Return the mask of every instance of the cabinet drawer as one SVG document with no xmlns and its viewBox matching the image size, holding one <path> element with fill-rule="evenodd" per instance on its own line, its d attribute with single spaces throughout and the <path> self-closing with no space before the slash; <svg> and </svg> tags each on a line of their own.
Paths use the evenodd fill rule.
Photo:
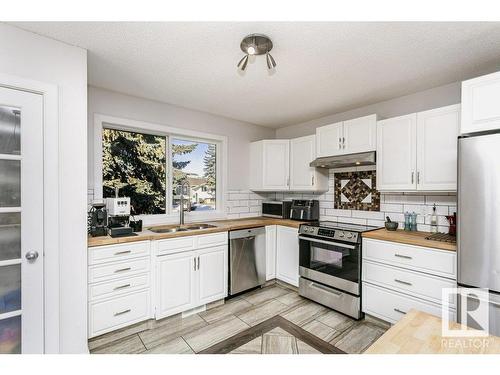
<svg viewBox="0 0 500 375">
<path fill-rule="evenodd" d="M 89 293 L 88 297 L 90 301 L 102 298 L 111 297 L 149 287 L 150 284 L 149 279 L 149 274 L 143 274 L 137 276 L 90 285 L 89 288 Z"/>
<path fill-rule="evenodd" d="M 228 233 L 226 232 L 221 232 L 223 233 L 218 233 L 206 235 L 197 236 L 198 245 L 198 248 L 212 247 L 217 246 L 224 245 L 228 243 Z"/>
<path fill-rule="evenodd" d="M 150 294 L 149 290 L 139 292 L 101 302 L 93 303 L 89 303 L 89 337 L 93 337 L 149 318 Z"/>
<path fill-rule="evenodd" d="M 150 241 L 141 241 L 139 242 L 134 242 L 125 244 L 95 247 L 89 248 L 88 261 L 89 265 L 99 264 L 111 261 L 128 259 L 150 255 Z"/>
<path fill-rule="evenodd" d="M 89 267 L 88 282 L 90 283 L 109 280 L 135 275 L 141 273 L 148 272 L 150 268 L 150 257 L 140 259 L 114 263 Z"/>
<path fill-rule="evenodd" d="M 376 261 L 407 268 L 454 279 L 456 278 L 456 255 L 454 252 L 437 250 L 423 247 L 413 246 L 390 242 L 364 239 L 363 242 L 363 259 Z"/>
<path fill-rule="evenodd" d="M 441 304 L 443 288 L 452 288 L 456 287 L 456 283 L 448 279 L 428 275 L 395 267 L 364 261 L 363 264 L 363 281 L 365 281 L 390 288 L 394 290 L 415 295 L 422 298 L 427 298 Z M 454 298 L 449 301 L 449 305 L 456 306 L 456 299 Z"/>
<path fill-rule="evenodd" d="M 363 283 L 362 300 L 363 312 L 371 315 L 391 323 L 396 323 L 400 319 L 411 309 L 419 310 L 436 316 L 441 317 L 441 306 L 436 304 L 415 298 L 410 296 L 395 292 L 369 284 Z M 450 309 L 449 313 L 451 321 L 456 321 L 456 313 L 454 309 Z"/>
<path fill-rule="evenodd" d="M 162 255 L 179 252 L 192 250 L 195 249 L 195 236 L 189 236 L 185 237 L 175 238 L 170 239 L 160 240 L 156 241 L 157 251 L 157 255 Z"/>
</svg>

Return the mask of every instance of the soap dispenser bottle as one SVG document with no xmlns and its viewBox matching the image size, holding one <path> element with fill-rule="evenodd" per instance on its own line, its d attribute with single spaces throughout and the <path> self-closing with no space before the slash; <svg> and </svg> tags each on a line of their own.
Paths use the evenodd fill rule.
<svg viewBox="0 0 500 375">
<path fill-rule="evenodd" d="M 431 233 L 436 233 L 438 232 L 437 219 L 436 209 L 436 205 L 434 203 L 433 207 L 432 212 L 430 219 Z"/>
</svg>

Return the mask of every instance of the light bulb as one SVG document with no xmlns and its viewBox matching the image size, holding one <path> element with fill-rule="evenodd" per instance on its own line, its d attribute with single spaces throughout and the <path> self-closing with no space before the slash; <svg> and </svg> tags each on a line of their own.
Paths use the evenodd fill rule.
<svg viewBox="0 0 500 375">
<path fill-rule="evenodd" d="M 256 51 L 254 47 L 253 46 L 249 46 L 247 50 L 248 54 L 250 55 L 254 55 Z"/>
</svg>

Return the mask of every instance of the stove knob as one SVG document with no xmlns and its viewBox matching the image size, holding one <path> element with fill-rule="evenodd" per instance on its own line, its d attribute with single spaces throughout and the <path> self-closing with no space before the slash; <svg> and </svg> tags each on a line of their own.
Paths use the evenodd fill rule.
<svg viewBox="0 0 500 375">
<path fill-rule="evenodd" d="M 352 233 L 347 233 L 347 238 L 350 239 L 354 236 L 353 235 Z"/>
<path fill-rule="evenodd" d="M 339 237 L 343 238 L 344 236 L 344 232 L 339 232 Z"/>
</svg>

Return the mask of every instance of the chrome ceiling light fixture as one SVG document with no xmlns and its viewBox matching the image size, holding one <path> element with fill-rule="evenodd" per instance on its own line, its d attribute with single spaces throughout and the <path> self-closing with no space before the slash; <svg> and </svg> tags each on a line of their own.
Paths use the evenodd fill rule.
<svg viewBox="0 0 500 375">
<path fill-rule="evenodd" d="M 265 35 L 261 34 L 250 34 L 243 39 L 240 45 L 241 50 L 245 53 L 245 56 L 238 62 L 237 66 L 242 72 L 246 69 L 248 61 L 250 55 L 266 55 L 266 60 L 268 69 L 270 70 L 276 67 L 277 64 L 272 56 L 269 52 L 273 49 L 273 44 L 269 37 Z"/>
</svg>

